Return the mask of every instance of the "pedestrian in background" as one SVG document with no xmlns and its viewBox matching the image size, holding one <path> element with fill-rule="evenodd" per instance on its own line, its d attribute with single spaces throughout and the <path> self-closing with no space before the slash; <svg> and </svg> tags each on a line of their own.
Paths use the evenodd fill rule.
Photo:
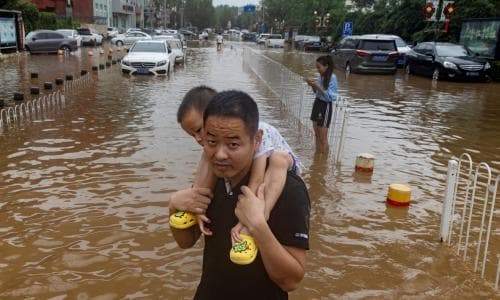
<svg viewBox="0 0 500 300">
<path fill-rule="evenodd" d="M 311 115 L 315 135 L 316 151 L 323 153 L 327 153 L 329 148 L 328 141 L 328 130 L 331 122 L 332 114 L 332 102 L 336 100 L 338 94 L 337 87 L 337 80 L 335 74 L 333 74 L 334 66 L 333 61 L 329 55 L 319 57 L 316 61 L 316 67 L 320 76 L 316 80 L 312 79 L 307 79 L 307 84 L 311 86 L 316 96 L 314 102 Z"/>
</svg>

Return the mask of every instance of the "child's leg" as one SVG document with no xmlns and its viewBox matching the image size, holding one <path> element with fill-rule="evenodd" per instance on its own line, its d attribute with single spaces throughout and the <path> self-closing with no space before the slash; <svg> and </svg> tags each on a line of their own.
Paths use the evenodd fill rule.
<svg viewBox="0 0 500 300">
<path fill-rule="evenodd" d="M 210 164 L 204 152 L 203 152 L 202 156 L 199 162 L 197 167 L 197 171 L 195 177 L 194 187 L 203 188 L 208 188 L 213 191 L 216 181 L 216 177 L 213 172 Z M 197 221 L 201 232 L 206 235 L 210 235 L 213 233 L 209 229 L 205 227 L 205 223 L 209 219 L 203 214 L 201 215 L 197 215 Z"/>
<path fill-rule="evenodd" d="M 265 191 L 265 215 L 267 220 L 269 218 L 270 214 L 283 190 L 286 180 L 287 176 L 287 172 L 293 165 L 293 159 L 290 153 L 286 151 L 280 150 L 274 150 L 269 159 L 269 165 L 264 177 Z"/>
</svg>

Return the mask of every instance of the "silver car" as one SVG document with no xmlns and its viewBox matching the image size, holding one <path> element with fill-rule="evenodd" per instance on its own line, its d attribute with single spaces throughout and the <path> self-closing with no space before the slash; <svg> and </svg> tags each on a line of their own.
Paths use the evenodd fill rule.
<svg viewBox="0 0 500 300">
<path fill-rule="evenodd" d="M 66 52 L 76 51 L 78 47 L 77 46 L 77 41 L 66 37 L 62 34 L 58 32 L 50 30 L 37 30 L 29 33 L 26 37 L 26 42 L 25 46 L 26 50 L 32 53 L 44 53 L 57 52 L 58 50 L 62 50 Z"/>
<path fill-rule="evenodd" d="M 151 40 L 152 38 L 151 36 L 143 32 L 137 31 L 131 31 L 125 34 L 120 34 L 111 40 L 112 44 L 119 46 L 127 45 L 128 46 L 133 44 L 137 41 L 142 40 Z"/>
<path fill-rule="evenodd" d="M 359 73 L 394 74 L 397 70 L 397 64 L 399 56 L 395 40 L 384 38 L 379 38 L 368 36 L 350 36 L 343 39 L 340 43 L 338 47 L 335 47 L 331 54 L 332 59 L 337 67 L 345 69 L 346 73 L 354 72 Z"/>
</svg>

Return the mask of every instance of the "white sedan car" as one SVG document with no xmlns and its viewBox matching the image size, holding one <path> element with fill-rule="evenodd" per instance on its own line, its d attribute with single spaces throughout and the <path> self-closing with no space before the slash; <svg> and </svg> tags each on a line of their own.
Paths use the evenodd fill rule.
<svg viewBox="0 0 500 300">
<path fill-rule="evenodd" d="M 155 40 L 161 40 L 166 41 L 175 57 L 175 63 L 178 64 L 184 63 L 185 59 L 185 51 L 182 44 L 181 40 L 175 38 L 175 36 L 167 35 L 159 35 L 152 38 Z"/>
<path fill-rule="evenodd" d="M 81 47 L 82 42 L 82 38 L 75 29 L 58 29 L 57 32 L 59 32 L 65 36 L 67 38 L 76 40 L 78 48 L 79 47 Z"/>
<path fill-rule="evenodd" d="M 126 45 L 127 46 L 134 44 L 136 41 L 145 40 L 151 40 L 152 38 L 151 36 L 143 32 L 137 31 L 132 31 L 125 34 L 120 34 L 115 37 L 111 40 L 111 43 L 120 46 Z"/>
<path fill-rule="evenodd" d="M 121 60 L 121 68 L 123 73 L 134 74 L 140 74 L 169 75 L 171 70 L 175 64 L 175 57 L 165 40 L 141 40 L 143 41 L 138 41 L 128 50 L 128 54 Z"/>
</svg>

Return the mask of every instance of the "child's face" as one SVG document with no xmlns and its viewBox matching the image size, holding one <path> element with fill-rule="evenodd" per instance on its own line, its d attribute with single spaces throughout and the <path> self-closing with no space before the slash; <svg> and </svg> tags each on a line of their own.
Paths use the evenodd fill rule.
<svg viewBox="0 0 500 300">
<path fill-rule="evenodd" d="M 195 109 L 194 108 L 187 112 L 187 113 L 183 119 L 182 118 L 181 124 L 180 124 L 183 130 L 190 135 L 202 146 L 203 146 L 202 130 L 203 121 L 203 117 L 201 113 Z"/>
</svg>

